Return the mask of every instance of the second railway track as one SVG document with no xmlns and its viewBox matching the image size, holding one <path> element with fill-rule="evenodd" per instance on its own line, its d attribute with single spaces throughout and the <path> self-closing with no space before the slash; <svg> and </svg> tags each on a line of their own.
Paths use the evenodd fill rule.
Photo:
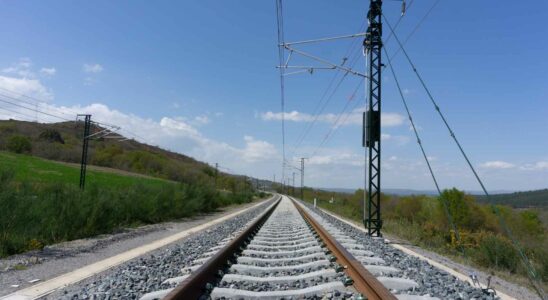
<svg viewBox="0 0 548 300">
<path fill-rule="evenodd" d="M 406 275 L 408 271 L 388 266 L 385 260 L 366 248 L 362 242 L 350 236 L 327 220 L 314 210 L 283 195 L 280 200 L 271 206 L 268 210 L 194 261 L 192 265 L 183 269 L 183 275 L 166 280 L 164 286 L 171 286 L 171 288 L 143 295 L 142 300 L 163 299 L 339 299 L 494 299 L 477 294 L 479 297 L 467 297 L 457 293 L 449 293 L 450 297 L 435 297 L 421 289 L 422 282 L 411 279 Z M 457 279 L 443 277 L 444 281 Z M 448 284 L 449 288 L 455 284 Z"/>
</svg>

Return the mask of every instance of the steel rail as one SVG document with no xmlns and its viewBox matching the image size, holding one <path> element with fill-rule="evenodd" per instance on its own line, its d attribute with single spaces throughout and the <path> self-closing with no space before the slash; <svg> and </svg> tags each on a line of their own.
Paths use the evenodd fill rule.
<svg viewBox="0 0 548 300">
<path fill-rule="evenodd" d="M 281 200 L 281 196 L 280 195 L 273 205 L 258 218 L 239 235 L 227 244 L 182 282 L 178 285 L 167 295 L 162 299 L 167 300 L 183 300 L 198 299 L 207 292 L 207 285 L 215 283 L 219 278 L 219 271 L 224 270 L 228 261 L 234 258 L 234 254 L 239 252 L 270 216 Z"/>
<path fill-rule="evenodd" d="M 359 261 L 334 238 L 313 218 L 303 209 L 299 203 L 293 199 L 292 200 L 294 204 L 303 218 L 311 225 L 325 243 L 327 248 L 330 250 L 337 260 L 337 262 L 345 268 L 345 272 L 353 281 L 353 287 L 359 292 L 366 296 L 370 300 L 385 300 L 389 299 L 394 300 L 398 299 L 379 281 L 368 271 L 364 268 L 360 261 Z"/>
</svg>

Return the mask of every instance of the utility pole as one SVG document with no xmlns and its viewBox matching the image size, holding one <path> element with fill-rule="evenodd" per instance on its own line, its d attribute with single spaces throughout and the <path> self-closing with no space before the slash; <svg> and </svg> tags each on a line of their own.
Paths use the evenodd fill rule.
<svg viewBox="0 0 548 300">
<path fill-rule="evenodd" d="M 382 236 L 381 232 L 382 224 L 380 203 L 381 191 L 381 81 L 381 74 L 382 64 L 381 59 L 382 37 L 382 0 L 370 0 L 370 6 L 367 15 L 369 25 L 366 34 L 363 44 L 368 61 L 368 68 L 369 66 L 367 81 L 369 102 L 367 110 L 364 114 L 364 127 L 363 146 L 367 147 L 368 165 L 365 166 L 367 171 L 367 215 L 364 220 L 364 224 L 367 229 L 370 236 Z"/>
<path fill-rule="evenodd" d="M 305 169 L 304 164 L 305 159 L 303 156 L 301 159 L 301 190 L 300 192 L 301 196 L 301 200 L 305 201 L 304 200 L 304 173 Z"/>
<path fill-rule="evenodd" d="M 86 173 L 88 154 L 89 138 L 90 134 L 91 120 L 91 116 L 90 114 L 80 115 L 80 114 L 77 116 L 84 116 L 85 118 L 84 124 L 83 143 L 81 162 L 80 183 L 80 189 L 84 191 L 85 185 Z"/>
<path fill-rule="evenodd" d="M 293 172 L 292 175 L 292 193 L 294 197 L 295 195 L 295 172 Z"/>
</svg>

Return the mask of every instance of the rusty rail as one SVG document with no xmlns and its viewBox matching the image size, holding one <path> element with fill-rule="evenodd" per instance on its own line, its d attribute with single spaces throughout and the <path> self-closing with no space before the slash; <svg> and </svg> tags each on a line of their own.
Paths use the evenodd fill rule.
<svg viewBox="0 0 548 300">
<path fill-rule="evenodd" d="M 366 296 L 370 300 L 387 300 L 385 299 L 397 300 L 397 298 L 368 271 L 363 266 L 360 261 L 359 261 L 334 238 L 315 220 L 292 198 L 293 202 L 302 216 L 315 230 L 335 257 L 340 265 L 345 267 L 345 273 L 354 281 L 353 285 L 356 290 Z"/>
<path fill-rule="evenodd" d="M 228 261 L 233 258 L 235 253 L 239 252 L 249 238 L 253 236 L 269 217 L 281 200 L 281 196 L 280 195 L 274 204 L 238 236 L 231 241 L 176 287 L 163 299 L 168 300 L 184 300 L 199 299 L 206 291 L 208 283 L 212 284 L 219 280 L 219 271 L 223 270 L 226 266 Z"/>
</svg>

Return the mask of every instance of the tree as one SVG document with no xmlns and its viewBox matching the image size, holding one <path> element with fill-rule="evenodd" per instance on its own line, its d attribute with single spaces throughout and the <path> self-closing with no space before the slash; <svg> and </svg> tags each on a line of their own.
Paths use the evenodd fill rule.
<svg viewBox="0 0 548 300">
<path fill-rule="evenodd" d="M 32 145 L 30 140 L 28 137 L 19 135 L 12 135 L 8 140 L 7 145 L 7 149 L 12 152 L 17 153 L 27 153 L 31 151 L 32 149 Z"/>
</svg>

